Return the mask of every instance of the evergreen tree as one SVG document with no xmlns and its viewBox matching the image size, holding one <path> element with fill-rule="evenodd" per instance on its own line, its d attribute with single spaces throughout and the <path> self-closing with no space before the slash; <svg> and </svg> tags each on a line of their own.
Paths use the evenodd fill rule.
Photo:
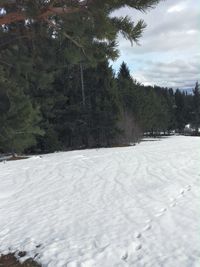
<svg viewBox="0 0 200 267">
<path fill-rule="evenodd" d="M 96 0 L 92 1 L 87 0 L 83 1 L 76 0 L 72 1 L 67 0 L 59 1 L 34 0 L 6 1 L 2 0 L 0 3 L 0 9 L 3 10 L 0 20 L 0 25 L 3 25 L 0 30 L 1 42 L 1 49 L 4 49 L 8 44 L 13 45 L 20 39 L 25 39 L 30 43 L 39 37 L 39 35 L 48 33 L 51 37 L 68 40 L 72 46 L 72 49 L 80 56 L 91 61 L 96 61 L 102 58 L 103 62 L 107 58 L 115 58 L 118 53 L 116 50 L 116 40 L 119 33 L 132 42 L 138 42 L 146 25 L 142 19 L 135 23 L 128 17 L 116 17 L 113 12 L 125 6 L 142 11 L 144 11 L 155 6 L 161 0 L 139 0 L 135 1 L 129 0 L 124 1 L 106 0 L 100 1 Z"/>
<path fill-rule="evenodd" d="M 121 103 L 121 118 L 119 122 L 120 128 L 123 130 L 124 134 L 124 142 L 128 143 L 137 141 L 140 136 L 140 129 L 138 121 L 138 100 L 137 89 L 138 85 L 132 78 L 130 74 L 130 72 L 127 65 L 123 62 L 120 67 L 119 72 L 117 77 L 118 87 L 119 94 Z"/>
<path fill-rule="evenodd" d="M 97 67 L 93 69 L 88 69 L 86 73 L 86 83 L 88 100 L 87 107 L 89 114 L 89 118 L 88 125 L 90 125 L 90 129 L 89 129 L 92 140 L 93 146 L 109 146 L 116 143 L 116 139 L 119 134 L 119 130 L 117 126 L 117 123 L 119 119 L 120 111 L 120 106 L 118 94 L 117 89 L 117 85 L 115 81 L 113 70 L 109 66 L 107 61 L 99 63 Z"/>
<path fill-rule="evenodd" d="M 188 122 L 186 120 L 186 110 L 185 99 L 184 95 L 180 90 L 176 90 L 175 95 L 175 106 L 176 124 L 177 124 L 176 126 L 179 133 L 183 132 L 183 130 L 185 126 Z"/>
<path fill-rule="evenodd" d="M 193 124 L 195 128 L 195 133 L 198 134 L 198 128 L 200 128 L 200 90 L 198 80 L 195 85 L 195 87 L 193 91 L 193 111 L 194 109 L 193 114 L 194 116 L 192 120 Z"/>
<path fill-rule="evenodd" d="M 36 144 L 36 136 L 43 133 L 37 125 L 40 119 L 39 112 L 38 108 L 34 108 L 31 103 L 29 97 L 24 94 L 23 89 L 18 87 L 16 83 L 12 81 L 10 77 L 7 77 L 4 70 L 0 67 L 0 103 L 4 102 L 6 98 L 6 105 L 4 104 L 3 112 L 0 113 L 0 126 L 1 124 L 0 133 L 0 152 L 21 152 L 25 149 Z"/>
</svg>

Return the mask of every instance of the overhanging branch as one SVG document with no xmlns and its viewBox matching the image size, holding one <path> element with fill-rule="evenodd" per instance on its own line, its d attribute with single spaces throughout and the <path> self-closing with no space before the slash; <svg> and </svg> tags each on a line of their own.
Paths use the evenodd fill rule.
<svg viewBox="0 0 200 267">
<path fill-rule="evenodd" d="M 42 10 L 42 12 L 33 19 L 35 20 L 44 20 L 53 15 L 63 15 L 76 13 L 86 9 L 86 6 L 82 6 L 78 7 L 50 7 Z M 0 16 L 0 25 L 8 24 L 20 21 L 24 21 L 28 19 L 31 19 L 25 12 L 21 11 L 16 11 L 18 12 L 13 12 Z"/>
</svg>

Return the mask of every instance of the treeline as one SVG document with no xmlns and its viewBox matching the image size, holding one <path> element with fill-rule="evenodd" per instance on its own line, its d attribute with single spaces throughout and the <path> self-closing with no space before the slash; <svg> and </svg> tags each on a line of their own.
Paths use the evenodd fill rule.
<svg viewBox="0 0 200 267">
<path fill-rule="evenodd" d="M 114 12 L 125 6 L 136 10 L 147 11 L 161 0 L 143 0 L 135 1 L 127 0 L 75 1 L 18 0 L 0 1 L 0 152 L 25 152 L 30 153 L 47 152 L 77 148 L 122 145 L 139 140 L 143 133 L 149 133 L 153 135 L 162 132 L 166 133 L 175 129 L 181 133 L 185 124 L 192 122 L 196 128 L 199 122 L 199 96 L 198 83 L 193 97 L 178 91 L 174 93 L 172 89 L 153 87 L 146 87 L 140 84 L 132 78 L 125 63 L 121 66 L 119 73 L 115 74 L 108 62 L 117 58 L 119 54 L 117 47 L 117 37 L 119 33 L 132 43 L 137 43 L 146 25 L 143 20 L 133 21 L 127 16 L 116 17 Z"/>
<path fill-rule="evenodd" d="M 199 104 L 194 104 L 199 97 L 198 84 L 196 84 L 196 94 L 187 94 L 179 90 L 175 92 L 171 89 L 154 86 L 144 86 L 132 78 L 127 65 L 123 62 L 117 76 L 106 60 L 94 66 L 87 66 L 84 62 L 80 63 L 68 64 L 65 59 L 53 56 L 52 45 L 46 52 L 46 58 L 35 57 L 34 62 L 28 58 L 28 51 L 15 48 L 8 52 L 9 62 L 13 62 L 11 69 L 0 67 L 0 152 L 49 152 L 77 148 L 97 147 L 118 145 L 122 145 L 138 141 L 144 133 L 155 135 L 161 133 L 169 134 L 173 129 L 181 133 L 187 123 L 196 123 L 199 119 Z M 58 65 L 57 60 L 63 60 L 62 66 Z"/>
</svg>

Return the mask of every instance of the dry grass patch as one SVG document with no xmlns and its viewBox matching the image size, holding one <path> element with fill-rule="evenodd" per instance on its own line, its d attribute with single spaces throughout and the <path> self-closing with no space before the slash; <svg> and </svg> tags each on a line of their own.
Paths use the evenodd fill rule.
<svg viewBox="0 0 200 267">
<path fill-rule="evenodd" d="M 17 258 L 16 259 L 15 253 L 10 253 L 6 255 L 0 255 L 0 267 L 43 267 L 35 261 L 31 258 L 30 258 L 26 260 L 22 263 L 21 264 Z M 20 252 L 18 253 L 19 257 L 22 257 L 26 255 L 26 253 L 24 252 Z"/>
</svg>

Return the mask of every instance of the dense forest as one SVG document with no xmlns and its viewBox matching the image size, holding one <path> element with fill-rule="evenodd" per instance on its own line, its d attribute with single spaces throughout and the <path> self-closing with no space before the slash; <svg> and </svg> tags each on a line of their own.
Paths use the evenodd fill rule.
<svg viewBox="0 0 200 267">
<path fill-rule="evenodd" d="M 1 27 L 0 58 L 0 152 L 20 152 L 35 153 L 80 148 L 122 145 L 137 142 L 144 133 L 155 135 L 161 132 L 167 134 L 174 129 L 181 134 L 186 124 L 192 123 L 197 131 L 200 120 L 200 96 L 198 82 L 194 87 L 194 94 L 187 94 L 179 90 L 174 91 L 170 88 L 161 88 L 157 86 L 143 86 L 131 76 L 127 64 L 122 62 L 119 72 L 115 73 L 109 63 L 110 59 L 114 60 L 118 55 L 116 40 L 119 32 L 132 42 L 137 42 L 145 25 L 143 21 L 136 23 L 131 22 L 128 17 L 120 18 L 110 17 L 109 13 L 125 4 L 120 1 L 108 1 L 107 5 L 102 1 L 94 1 L 83 10 L 83 0 L 79 12 L 74 11 L 61 19 L 58 10 L 58 1 L 19 1 L 21 6 L 13 1 L 2 1 L 1 10 L 6 10 L 6 16 L 1 12 L 0 23 Z M 145 10 L 158 2 L 152 1 L 135 1 L 135 7 L 131 1 L 127 1 L 128 5 L 139 10 Z M 22 17 L 20 10 L 27 10 L 26 17 Z M 44 9 L 51 2 L 51 6 L 40 14 L 39 11 Z M 75 0 L 74 10 L 80 2 Z M 52 13 L 54 3 L 57 14 Z M 46 12 L 51 15 L 51 19 L 47 18 Z M 14 9 L 15 16 L 11 15 Z"/>
</svg>

